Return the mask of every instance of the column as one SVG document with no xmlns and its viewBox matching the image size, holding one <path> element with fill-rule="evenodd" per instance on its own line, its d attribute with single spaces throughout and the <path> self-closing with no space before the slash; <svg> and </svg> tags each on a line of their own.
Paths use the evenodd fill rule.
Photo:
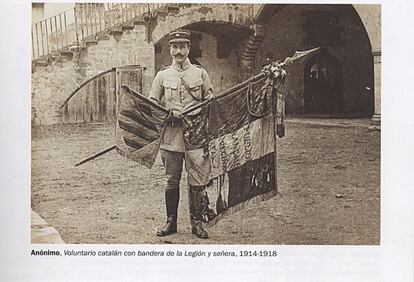
<svg viewBox="0 0 414 282">
<path fill-rule="evenodd" d="M 371 129 L 375 129 L 380 130 L 381 124 L 381 51 L 373 51 L 372 54 L 373 54 L 374 70 L 374 115 L 372 116 L 369 128 Z"/>
</svg>

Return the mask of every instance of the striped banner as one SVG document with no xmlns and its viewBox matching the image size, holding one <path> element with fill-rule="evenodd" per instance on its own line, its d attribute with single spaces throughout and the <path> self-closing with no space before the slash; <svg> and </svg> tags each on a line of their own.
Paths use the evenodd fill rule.
<svg viewBox="0 0 414 282">
<path fill-rule="evenodd" d="M 166 109 L 156 104 L 144 96 L 139 94 L 123 84 L 121 90 L 119 112 L 117 117 L 116 132 L 116 145 L 117 149 L 120 154 L 145 166 L 151 168 L 155 161 L 155 158 L 159 148 L 162 128 L 164 123 L 169 117 L 170 112 Z"/>
</svg>

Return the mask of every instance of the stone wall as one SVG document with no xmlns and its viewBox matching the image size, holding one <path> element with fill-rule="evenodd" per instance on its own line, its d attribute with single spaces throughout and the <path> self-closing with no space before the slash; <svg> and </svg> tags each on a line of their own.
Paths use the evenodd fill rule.
<svg viewBox="0 0 414 282">
<path fill-rule="evenodd" d="M 86 78 L 87 78 L 114 67 L 119 67 L 127 65 L 139 65 L 144 67 L 143 76 L 143 94 L 148 93 L 150 85 L 154 76 L 155 69 L 154 54 L 154 44 L 146 41 L 145 25 L 137 25 L 131 30 L 126 30 L 120 35 L 110 36 L 105 40 L 100 40 L 97 45 L 90 46 L 87 50 L 82 61 L 82 67 Z"/>
<path fill-rule="evenodd" d="M 151 31 L 152 42 L 147 42 L 146 25 L 135 25 L 132 30 L 124 30 L 120 35 L 100 36 L 97 43 L 91 43 L 81 50 L 80 55 L 76 53 L 72 59 L 62 58 L 55 58 L 52 63 L 47 63 L 43 66 L 34 67 L 32 77 L 32 124 L 38 125 L 62 123 L 62 114 L 60 106 L 69 95 L 83 82 L 97 74 L 112 68 L 128 65 L 140 65 L 144 67 L 143 76 L 143 94 L 147 96 L 155 71 L 155 54 L 154 42 L 161 40 L 173 30 L 200 21 L 216 21 L 229 22 L 233 24 L 247 26 L 251 24 L 252 11 L 249 5 L 230 4 L 226 5 L 217 4 L 209 5 L 180 5 L 179 16 L 175 13 L 159 13 Z M 221 91 L 237 83 L 237 58 L 233 51 L 227 59 L 217 59 L 215 54 L 216 44 L 214 37 L 204 34 L 205 38 L 201 43 L 203 51 L 203 57 L 198 61 L 209 71 L 216 92 Z M 164 64 L 170 64 L 171 59 L 167 50 L 163 55 Z M 163 45 L 168 47 L 168 43 Z"/>
<path fill-rule="evenodd" d="M 114 67 L 118 67 L 128 65 L 140 65 L 144 67 L 143 76 L 143 92 L 147 93 L 154 75 L 155 70 L 154 59 L 154 48 L 153 43 L 146 43 L 145 27 L 142 25 L 137 25 L 131 30 L 125 30 L 122 34 L 114 36 L 110 35 L 102 37 L 98 42 L 94 44 L 82 49 L 80 53 L 75 52 L 73 57 L 58 56 L 51 62 L 41 65 L 37 64 L 33 67 L 32 74 L 32 125 L 46 125 L 62 123 L 62 112 L 60 106 L 65 100 L 81 83 L 98 74 Z"/>
<path fill-rule="evenodd" d="M 216 24 L 212 28 L 220 28 L 220 23 L 242 27 L 247 38 L 251 32 L 253 11 L 249 5 L 233 4 L 224 5 L 220 4 L 181 4 L 178 13 L 159 13 L 157 19 L 152 24 L 150 37 L 152 41 L 148 43 L 145 24 L 136 25 L 130 30 L 123 30 L 121 34 L 101 36 L 97 43 L 92 42 L 72 57 L 59 56 L 50 63 L 35 66 L 32 75 L 32 121 L 34 125 L 60 123 L 62 119 L 60 105 L 80 84 L 95 75 L 112 68 L 128 65 L 140 65 L 144 68 L 143 75 L 143 94 L 147 95 L 156 70 L 160 69 L 161 65 L 169 65 L 171 61 L 166 36 L 173 30 L 184 27 L 191 27 L 193 23 L 201 22 L 207 27 L 212 23 Z M 361 21 L 351 5 L 336 5 L 334 9 L 347 9 L 341 16 L 341 24 L 344 28 L 343 33 L 344 44 L 328 49 L 329 53 L 336 57 L 343 66 L 343 79 L 344 111 L 350 113 L 365 113 L 372 112 L 373 104 L 373 63 L 371 44 L 363 24 L 369 25 L 368 32 L 371 38 L 375 38 L 372 48 L 379 46 L 380 36 L 378 25 L 378 17 L 372 24 L 370 20 L 380 12 L 380 7 L 373 12 L 367 5 L 358 6 L 357 10 L 359 14 L 366 12 Z M 304 29 L 305 20 L 304 11 L 332 9 L 333 5 L 290 5 L 275 14 L 265 27 L 265 38 L 256 55 L 254 74 L 260 71 L 268 53 L 273 53 L 273 59 L 283 59 L 298 50 L 310 48 L 303 43 L 306 36 Z M 213 37 L 214 32 L 205 31 L 200 42 L 201 57 L 196 59 L 209 72 L 216 94 L 236 84 L 240 76 L 240 50 L 233 50 L 227 58 L 219 59 L 217 55 L 217 38 Z M 289 76 L 288 80 L 287 113 L 302 113 L 304 108 L 304 62 L 292 65 L 288 68 Z M 155 44 L 160 46 L 161 53 L 155 53 Z M 238 43 L 240 48 L 244 44 Z M 349 12 L 351 6 L 353 13 Z"/>
<path fill-rule="evenodd" d="M 369 116 L 373 110 L 373 64 L 370 43 L 365 30 L 356 12 L 352 13 L 348 12 L 350 8 L 343 5 L 339 5 L 334 7 L 326 5 L 290 5 L 278 13 L 266 24 L 266 34 L 265 39 L 260 48 L 257 55 L 255 64 L 256 72 L 260 69 L 268 53 L 272 52 L 275 59 L 283 59 L 294 54 L 295 50 L 302 50 L 317 46 L 307 46 L 303 43 L 306 36 L 304 29 L 305 21 L 305 11 L 320 10 L 345 9 L 343 12 L 339 11 L 341 16 L 340 22 L 344 29 L 342 35 L 343 43 L 338 46 L 328 48 L 328 52 L 337 58 L 341 63 L 343 67 L 343 90 L 344 112 L 347 113 L 363 114 Z M 304 71 L 306 60 L 288 67 L 289 76 L 287 84 L 288 92 L 286 107 L 287 113 L 303 113 L 304 107 Z"/>
<path fill-rule="evenodd" d="M 84 79 L 83 77 L 77 69 L 77 64 L 72 60 L 62 57 L 62 58 L 46 65 L 40 66 L 35 66 L 32 71 L 32 90 L 31 94 L 32 100 L 32 125 L 47 125 L 61 123 L 62 112 L 60 107 L 66 98 L 77 86 L 81 84 Z"/>
<path fill-rule="evenodd" d="M 36 65 L 33 70 L 32 79 L 32 124 L 39 125 L 62 123 L 62 114 L 60 106 L 71 93 L 83 82 L 97 74 L 112 68 L 128 65 L 140 65 L 144 68 L 143 75 L 143 94 L 147 96 L 155 71 L 155 52 L 154 43 L 161 40 L 173 30 L 197 22 L 225 22 L 246 27 L 251 26 L 252 12 L 251 5 L 230 4 L 226 5 L 218 4 L 182 4 L 179 9 L 179 13 L 159 12 L 156 19 L 152 24 L 150 36 L 152 42 L 147 42 L 147 37 L 145 24 L 137 25 L 131 30 L 124 30 L 118 35 L 99 36 L 98 43 L 91 42 L 81 50 L 80 55 L 76 53 L 72 58 L 54 58 L 53 62 L 46 63 L 42 66 Z M 233 51 L 227 59 L 217 59 L 215 54 L 216 48 L 216 42 L 214 37 L 205 34 L 205 39 L 201 43 L 203 51 L 203 57 L 198 61 L 209 71 L 216 92 L 219 92 L 237 83 L 237 58 Z M 170 64 L 171 59 L 167 50 L 163 55 L 163 64 Z M 169 47 L 165 43 L 161 45 Z"/>
</svg>

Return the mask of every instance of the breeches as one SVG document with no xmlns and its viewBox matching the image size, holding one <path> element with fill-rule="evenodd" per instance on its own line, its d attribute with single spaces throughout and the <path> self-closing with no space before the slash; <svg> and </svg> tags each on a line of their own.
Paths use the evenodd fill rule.
<svg viewBox="0 0 414 282">
<path fill-rule="evenodd" d="M 185 155 L 184 153 L 164 150 L 161 150 L 161 156 L 165 168 L 167 179 L 167 185 L 165 191 L 167 211 L 167 216 L 173 219 L 173 222 L 176 222 L 179 197 L 180 192 L 179 187 Z M 190 185 L 188 190 L 189 194 L 189 211 L 191 220 L 206 221 L 211 218 L 215 217 L 214 211 L 209 208 L 209 200 L 204 186 L 192 186 Z"/>
<path fill-rule="evenodd" d="M 161 149 L 161 155 L 162 161 L 164 165 L 167 178 L 167 183 L 166 190 L 168 190 L 179 189 L 179 185 L 181 178 L 184 159 L 184 153 L 164 150 Z"/>
</svg>

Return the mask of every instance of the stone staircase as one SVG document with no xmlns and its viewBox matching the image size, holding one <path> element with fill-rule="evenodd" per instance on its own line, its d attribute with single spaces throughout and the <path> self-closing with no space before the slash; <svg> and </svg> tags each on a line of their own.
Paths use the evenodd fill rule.
<svg viewBox="0 0 414 282">
<path fill-rule="evenodd" d="M 32 60 L 32 85 L 31 89 L 32 111 L 32 126 L 58 124 L 63 122 L 62 117 L 63 113 L 61 106 L 65 99 L 87 79 L 105 70 L 118 66 L 136 64 L 142 64 L 149 67 L 145 81 L 149 81 L 154 70 L 148 57 L 151 47 L 146 41 L 147 35 L 151 33 L 151 25 L 155 25 L 158 17 L 179 12 L 179 5 L 168 4 L 153 12 L 151 16 L 144 14 L 109 28 L 88 36 L 78 42 L 74 42 L 65 46 L 46 55 Z M 133 57 L 124 58 L 129 50 L 125 48 L 127 44 L 134 44 L 134 50 L 141 48 L 146 48 L 142 59 L 138 57 L 138 53 Z M 91 66 L 92 61 L 98 65 L 99 61 L 106 61 L 99 66 Z M 127 39 L 128 43 L 122 42 Z"/>
<path fill-rule="evenodd" d="M 147 26 L 147 33 L 151 33 L 150 28 L 151 23 L 159 17 L 164 17 L 169 14 L 178 14 L 181 6 L 185 6 L 189 4 L 173 4 L 167 3 L 161 7 L 149 13 L 145 13 L 134 18 L 134 19 L 122 22 L 115 26 L 98 32 L 88 36 L 79 42 L 74 42 L 57 50 L 55 50 L 44 56 L 32 60 L 32 72 L 35 71 L 35 67 L 40 66 L 46 66 L 54 62 L 59 62 L 63 60 L 70 61 L 76 56 L 80 56 L 80 53 L 89 47 L 95 45 L 100 41 L 110 40 L 111 37 L 119 37 L 126 31 L 134 29 L 135 26 Z M 146 38 L 151 38 L 148 34 Z"/>
<path fill-rule="evenodd" d="M 252 71 L 254 64 L 255 59 L 257 52 L 261 45 L 265 37 L 265 30 L 264 26 L 260 25 L 256 25 L 255 28 L 255 32 L 251 35 L 250 36 L 242 53 L 241 54 L 241 66 L 240 66 L 244 75 L 243 79 L 250 77 L 252 75 Z"/>
<path fill-rule="evenodd" d="M 172 31 L 179 28 L 202 22 L 227 22 L 250 30 L 252 23 L 248 13 L 249 7 L 245 6 L 213 4 L 165 4 L 150 13 L 135 16 L 131 19 L 92 34 L 84 33 L 85 37 L 81 40 L 64 45 L 48 54 L 32 60 L 32 81 L 31 85 L 32 109 L 32 126 L 60 124 L 64 123 L 62 105 L 84 82 L 93 77 L 108 70 L 128 65 L 142 67 L 142 92 L 147 94 L 156 69 L 154 56 L 155 52 L 154 44 L 166 36 Z M 247 49 L 239 53 L 244 55 L 242 62 L 250 68 L 253 66 L 255 56 L 260 43 L 263 39 L 263 34 L 259 28 L 250 38 Z M 73 102 L 73 106 L 69 110 L 75 113 L 90 104 L 99 105 L 96 97 L 84 98 L 88 95 L 79 95 L 80 98 Z M 96 84 L 93 94 L 108 89 L 112 91 L 116 84 L 116 74 L 114 79 L 107 80 L 105 85 Z M 234 15 L 230 21 L 229 15 Z"/>
</svg>

